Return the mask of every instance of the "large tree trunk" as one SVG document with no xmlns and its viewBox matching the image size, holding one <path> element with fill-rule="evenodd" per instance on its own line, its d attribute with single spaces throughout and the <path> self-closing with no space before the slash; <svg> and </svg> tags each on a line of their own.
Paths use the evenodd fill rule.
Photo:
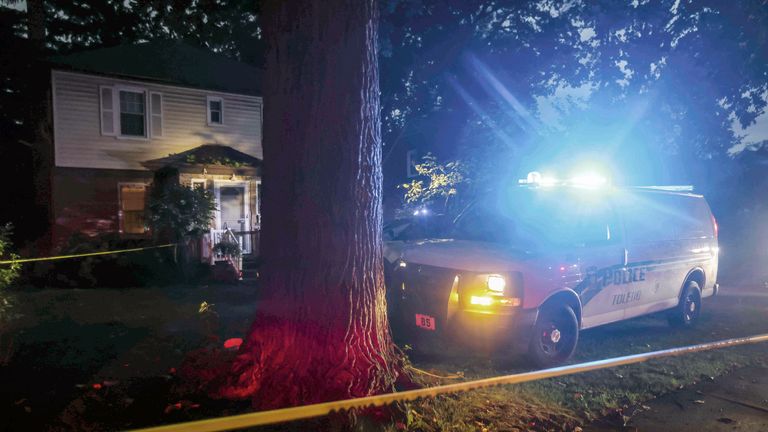
<svg viewBox="0 0 768 432">
<path fill-rule="evenodd" d="M 262 245 L 263 269 L 261 290 L 264 294 L 254 322 L 233 367 L 235 377 L 222 392 L 225 397 L 251 398 L 255 407 L 268 408 L 318 402 L 390 390 L 398 373 L 387 321 L 383 280 L 381 191 L 382 187 L 377 43 L 378 17 L 375 0 L 274 0 L 264 8 L 265 32 L 269 48 L 264 86 L 264 191 Z"/>
</svg>

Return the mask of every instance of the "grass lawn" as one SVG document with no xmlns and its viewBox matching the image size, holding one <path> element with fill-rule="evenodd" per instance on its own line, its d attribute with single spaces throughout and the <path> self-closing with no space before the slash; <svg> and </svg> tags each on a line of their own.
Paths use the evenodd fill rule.
<svg viewBox="0 0 768 432">
<path fill-rule="evenodd" d="M 114 290 L 18 290 L 10 293 L 14 305 L 13 316 L 6 316 L 1 332 L 0 355 L 12 334 L 14 343 L 0 368 L 0 430 L 119 430 L 238 413 L 249 410 L 247 404 L 211 400 L 179 390 L 176 369 L 189 351 L 206 344 L 244 334 L 256 307 L 256 288 L 241 285 Z M 375 429 L 425 431 L 574 430 L 605 414 L 629 418 L 649 399 L 702 380 L 710 380 L 739 367 L 767 362 L 768 345 L 750 347 L 732 348 L 520 385 L 498 387 L 403 404 L 404 414 L 399 422 L 375 426 Z M 695 331 L 671 329 L 661 317 L 645 317 L 584 332 L 573 363 L 764 332 L 768 332 L 768 297 L 724 296 L 705 302 L 701 325 Z M 415 367 L 439 375 L 461 375 L 466 380 L 526 371 L 525 365 L 487 356 L 466 354 L 466 350 L 439 350 L 424 354 L 411 353 L 410 359 Z M 323 420 L 279 426 L 276 430 L 310 430 L 327 423 Z M 416 373 L 416 377 L 426 385 L 456 382 Z M 202 301 L 212 304 L 216 315 L 199 313 Z"/>
<path fill-rule="evenodd" d="M 618 416 L 625 422 L 644 408 L 643 402 L 703 380 L 711 380 L 732 370 L 746 366 L 768 364 L 768 346 L 761 344 L 706 352 L 523 384 L 504 386 L 411 403 L 405 429 L 422 431 L 527 430 L 573 430 L 606 415 Z M 736 297 L 724 296 L 705 301 L 701 324 L 696 329 L 682 330 L 669 327 L 663 317 L 656 316 L 644 317 L 584 332 L 571 364 L 722 339 L 768 332 L 768 298 Z M 414 357 L 414 365 L 438 375 L 462 373 L 465 379 L 475 379 L 526 371 L 525 366 L 506 365 L 500 360 L 454 354 L 451 358 L 432 356 Z M 454 381 L 424 378 L 442 384 Z"/>
</svg>

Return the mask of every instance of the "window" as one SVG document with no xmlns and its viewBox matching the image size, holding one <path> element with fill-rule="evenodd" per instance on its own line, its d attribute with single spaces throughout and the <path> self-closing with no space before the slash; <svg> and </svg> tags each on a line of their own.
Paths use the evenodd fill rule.
<svg viewBox="0 0 768 432">
<path fill-rule="evenodd" d="M 142 184 L 122 183 L 119 186 L 119 214 L 120 232 L 124 234 L 146 234 L 145 221 L 145 207 L 146 185 Z"/>
<path fill-rule="evenodd" d="M 120 132 L 120 136 L 139 137 L 146 137 L 146 107 L 145 93 L 141 91 L 125 90 L 120 89 L 119 92 Z"/>
<path fill-rule="evenodd" d="M 611 205 L 605 202 L 601 197 L 589 196 L 568 196 L 557 191 L 533 191 L 524 189 L 509 192 L 497 197 L 487 197 L 475 203 L 457 218 L 451 238 L 463 240 L 481 241 L 507 244 L 530 250 L 544 250 L 553 248 L 595 246 L 615 244 L 621 241 L 620 223 Z"/>
<path fill-rule="evenodd" d="M 207 96 L 207 113 L 208 125 L 223 125 L 223 99 L 219 97 Z"/>
<path fill-rule="evenodd" d="M 204 179 L 192 179 L 190 183 L 190 188 L 194 190 L 205 189 L 206 189 L 206 180 Z"/>
<path fill-rule="evenodd" d="M 142 88 L 111 86 L 99 86 L 101 134 L 105 136 L 131 137 L 135 138 L 162 137 L 164 124 L 163 111 L 163 95 L 158 92 L 149 92 Z"/>
</svg>

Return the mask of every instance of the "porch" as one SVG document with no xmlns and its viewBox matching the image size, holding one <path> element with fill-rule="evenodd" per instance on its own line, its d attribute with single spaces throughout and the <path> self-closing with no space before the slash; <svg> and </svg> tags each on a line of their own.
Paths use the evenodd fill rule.
<svg viewBox="0 0 768 432">
<path fill-rule="evenodd" d="M 216 208 L 205 247 L 201 246 L 201 256 L 208 256 L 211 263 L 225 259 L 224 255 L 215 252 L 216 245 L 226 242 L 237 245 L 241 256 L 258 255 L 260 219 L 261 160 L 227 146 L 216 144 L 207 144 L 176 154 L 144 162 L 145 167 L 154 170 L 171 166 L 179 171 L 179 183 L 190 188 L 208 190 L 213 196 Z M 203 249 L 208 248 L 209 253 Z"/>
</svg>

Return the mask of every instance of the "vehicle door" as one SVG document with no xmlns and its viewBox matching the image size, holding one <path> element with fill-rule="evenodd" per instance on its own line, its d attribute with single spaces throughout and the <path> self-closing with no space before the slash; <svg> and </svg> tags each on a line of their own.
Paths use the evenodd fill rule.
<svg viewBox="0 0 768 432">
<path fill-rule="evenodd" d="M 624 318 L 624 304 L 622 300 L 625 290 L 622 283 L 626 278 L 624 236 L 621 221 L 607 196 L 602 196 L 595 200 L 588 196 L 579 206 L 574 206 L 572 221 L 574 231 L 572 251 L 580 278 L 574 289 L 579 296 L 582 304 L 582 327 L 587 328 L 620 320 Z"/>
<path fill-rule="evenodd" d="M 680 230 L 686 215 L 673 196 L 659 192 L 625 191 L 617 205 L 620 210 L 625 226 L 628 268 L 634 276 L 626 286 L 628 294 L 626 318 L 642 315 L 674 307 L 686 274 L 691 265 L 689 243 L 680 239 Z"/>
<path fill-rule="evenodd" d="M 580 296 L 582 307 L 582 326 L 586 328 L 623 319 L 623 304 L 615 298 L 622 290 L 620 282 L 624 276 L 622 272 L 625 262 L 622 224 L 612 205 L 609 191 L 601 189 L 562 188 L 557 190 L 542 190 L 533 195 L 529 204 L 519 209 L 519 235 L 527 234 L 531 243 L 535 242 L 541 244 L 547 261 L 545 272 L 551 275 L 548 282 L 554 292 L 564 289 L 572 289 Z"/>
</svg>

